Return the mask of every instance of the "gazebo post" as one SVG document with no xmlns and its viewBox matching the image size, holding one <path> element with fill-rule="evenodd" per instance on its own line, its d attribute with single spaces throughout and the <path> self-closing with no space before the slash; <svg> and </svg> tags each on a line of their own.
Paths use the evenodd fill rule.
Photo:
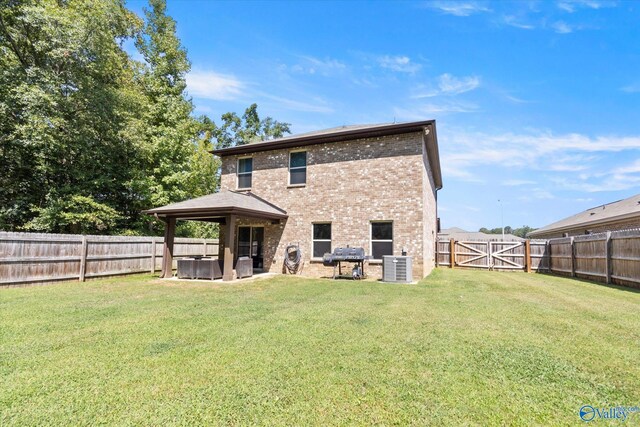
<svg viewBox="0 0 640 427">
<path fill-rule="evenodd" d="M 167 220 L 165 224 L 165 233 L 163 247 L 163 257 L 162 278 L 169 278 L 173 276 L 172 267 L 173 263 L 174 243 L 176 220 L 174 217 L 167 217 Z"/>
<path fill-rule="evenodd" d="M 235 233 L 236 215 L 227 215 L 225 218 L 225 232 L 224 241 L 225 245 L 224 250 L 223 281 L 228 281 L 233 280 L 233 265 L 235 249 Z"/>
</svg>

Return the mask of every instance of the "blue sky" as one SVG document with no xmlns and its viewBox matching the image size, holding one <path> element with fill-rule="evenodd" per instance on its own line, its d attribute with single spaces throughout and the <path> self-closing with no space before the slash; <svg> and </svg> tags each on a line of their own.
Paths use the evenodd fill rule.
<svg viewBox="0 0 640 427">
<path fill-rule="evenodd" d="M 539 227 L 585 209 L 640 193 L 640 2 L 584 0 L 500 2 L 464 1 L 386 2 L 237 2 L 169 1 L 168 12 L 178 22 L 178 33 L 193 65 L 187 84 L 198 113 L 217 119 L 227 110 L 242 113 L 249 104 L 258 102 L 260 113 L 292 124 L 293 134 L 342 125 L 436 119 L 445 187 L 439 193 L 439 211 L 443 227 L 457 226 L 471 230 L 501 226 L 500 209 L 504 210 L 504 225 Z M 129 1 L 129 6 L 140 14 L 145 1 Z"/>
</svg>

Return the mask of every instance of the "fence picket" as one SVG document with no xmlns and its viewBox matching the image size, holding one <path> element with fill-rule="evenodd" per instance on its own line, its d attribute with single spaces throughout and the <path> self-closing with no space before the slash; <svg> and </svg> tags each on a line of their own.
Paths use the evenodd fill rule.
<svg viewBox="0 0 640 427">
<path fill-rule="evenodd" d="M 542 271 L 608 283 L 634 287 L 640 287 L 640 229 L 632 229 L 571 237 L 551 239 L 546 241 L 528 241 L 524 243 L 504 242 L 491 242 L 485 250 L 481 250 L 488 242 L 446 241 L 451 253 L 445 253 L 452 259 L 457 259 L 457 266 L 466 267 L 504 269 L 530 271 Z M 485 264 L 476 262 L 486 256 L 489 261 Z M 448 265 L 444 260 L 440 260 L 439 265 Z M 438 241 L 439 247 L 445 241 Z"/>
<path fill-rule="evenodd" d="M 84 281 L 85 278 L 146 272 L 156 273 L 157 268 L 157 258 L 162 256 L 157 253 L 157 243 L 163 243 L 161 238 L 141 236 L 90 236 L 34 233 L 0 232 L 0 286 L 33 283 L 40 283 L 74 279 Z M 188 256 L 218 256 L 218 239 L 209 239 L 175 238 L 175 253 L 177 258 Z"/>
</svg>

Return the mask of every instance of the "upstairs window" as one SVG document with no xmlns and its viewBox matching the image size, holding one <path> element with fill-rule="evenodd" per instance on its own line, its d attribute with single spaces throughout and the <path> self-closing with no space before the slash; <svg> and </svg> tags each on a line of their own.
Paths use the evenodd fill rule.
<svg viewBox="0 0 640 427">
<path fill-rule="evenodd" d="M 307 151 L 300 151 L 296 152 L 291 152 L 289 158 L 289 185 L 305 185 L 306 183 L 307 155 Z"/>
<path fill-rule="evenodd" d="M 392 222 L 388 221 L 383 222 L 371 222 L 371 252 L 374 260 L 381 260 L 384 255 L 393 255 L 393 231 Z"/>
<path fill-rule="evenodd" d="M 331 223 L 313 223 L 312 248 L 312 258 L 322 258 L 325 253 L 331 253 Z"/>
<path fill-rule="evenodd" d="M 239 158 L 238 161 L 237 173 L 238 179 L 238 189 L 250 189 L 252 184 L 252 183 L 253 158 Z"/>
</svg>

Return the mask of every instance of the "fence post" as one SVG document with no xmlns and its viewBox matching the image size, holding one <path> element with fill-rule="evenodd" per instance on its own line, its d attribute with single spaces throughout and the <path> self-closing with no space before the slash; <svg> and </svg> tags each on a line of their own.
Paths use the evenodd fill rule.
<svg viewBox="0 0 640 427">
<path fill-rule="evenodd" d="M 151 274 L 155 274 L 156 258 L 156 238 L 152 236 L 151 258 L 151 268 L 150 270 Z"/>
<path fill-rule="evenodd" d="M 530 240 L 526 240 L 525 243 L 525 270 L 527 273 L 531 273 L 531 255 Z"/>
<path fill-rule="evenodd" d="M 544 257 L 546 257 L 546 270 L 550 273 L 552 272 L 551 265 L 552 261 L 551 246 L 550 240 L 546 240 L 545 243 Z"/>
<path fill-rule="evenodd" d="M 605 248 L 605 252 L 606 274 L 606 283 L 609 284 L 611 283 L 612 268 L 611 240 L 611 231 L 607 231 L 606 235 Z"/>
<path fill-rule="evenodd" d="M 87 247 L 88 246 L 86 234 L 82 236 L 81 257 L 80 262 L 79 281 L 84 283 L 85 279 L 86 269 Z"/>
<path fill-rule="evenodd" d="M 576 277 L 576 255 L 575 250 L 574 237 L 570 237 L 571 253 L 571 275 L 572 277 Z"/>
<path fill-rule="evenodd" d="M 203 256 L 206 257 L 207 257 L 207 243 L 206 239 L 203 239 Z"/>
<path fill-rule="evenodd" d="M 452 237 L 452 239 L 450 239 L 450 268 L 453 269 L 455 264 L 455 241 Z"/>
</svg>

